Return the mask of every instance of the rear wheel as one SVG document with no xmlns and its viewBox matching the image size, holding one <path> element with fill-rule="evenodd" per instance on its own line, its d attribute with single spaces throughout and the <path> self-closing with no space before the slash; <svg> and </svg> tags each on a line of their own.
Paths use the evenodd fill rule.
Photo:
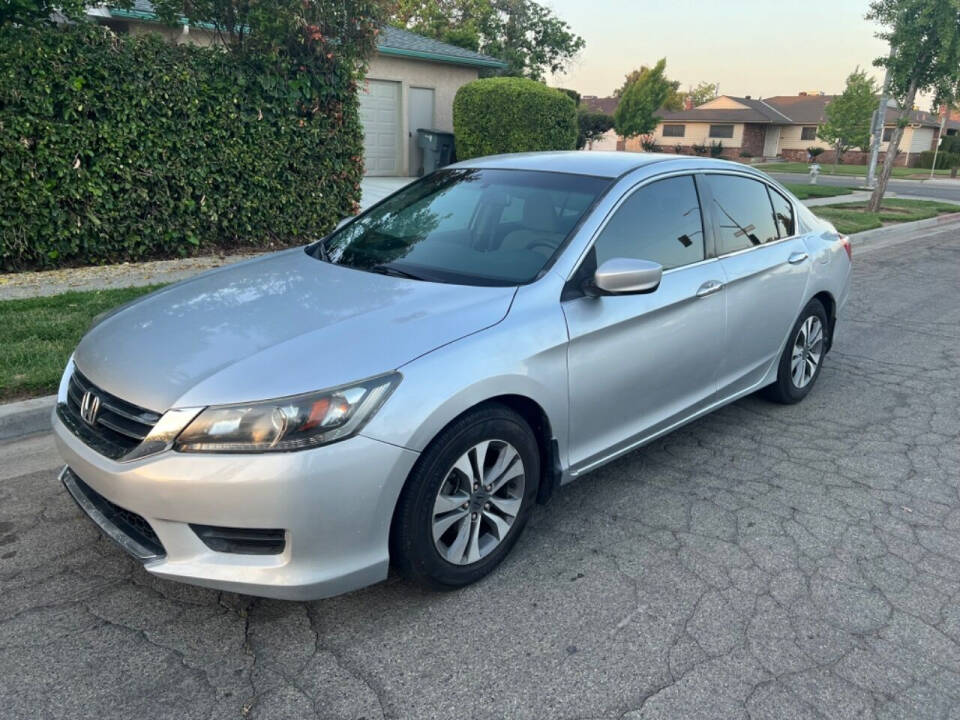
<svg viewBox="0 0 960 720">
<path fill-rule="evenodd" d="M 780 359 L 777 380 L 765 389 L 764 393 L 769 399 L 785 404 L 791 404 L 799 402 L 809 393 L 819 376 L 827 345 L 828 320 L 825 309 L 819 300 L 814 299 L 807 304 L 792 329 L 786 346 Z"/>
<path fill-rule="evenodd" d="M 491 404 L 467 413 L 439 434 L 420 459 L 400 496 L 391 534 L 391 553 L 394 564 L 403 574 L 434 588 L 451 589 L 474 582 L 490 572 L 511 550 L 528 519 L 535 501 L 540 472 L 538 442 L 526 421 L 506 406 Z"/>
</svg>

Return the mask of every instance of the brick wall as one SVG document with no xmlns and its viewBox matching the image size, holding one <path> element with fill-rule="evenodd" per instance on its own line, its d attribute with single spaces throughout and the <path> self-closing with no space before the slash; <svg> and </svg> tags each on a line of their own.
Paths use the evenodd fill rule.
<svg viewBox="0 0 960 720">
<path fill-rule="evenodd" d="M 869 153 L 857 150 L 844 152 L 841 163 L 851 165 L 867 165 L 869 161 Z M 810 159 L 806 150 L 782 149 L 780 155 L 785 161 L 798 162 L 806 162 Z M 817 161 L 821 164 L 833 164 L 836 151 L 828 150 L 818 156 Z M 895 159 L 894 165 L 900 167 L 907 167 L 907 153 L 901 151 Z M 920 158 L 917 152 L 909 155 L 910 167 L 915 167 Z M 878 164 L 883 164 L 886 153 L 882 151 L 878 155 Z"/>
</svg>

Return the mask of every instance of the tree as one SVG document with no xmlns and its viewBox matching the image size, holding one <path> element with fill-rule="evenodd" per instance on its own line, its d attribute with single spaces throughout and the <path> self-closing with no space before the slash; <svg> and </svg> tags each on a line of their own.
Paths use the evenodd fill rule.
<svg viewBox="0 0 960 720">
<path fill-rule="evenodd" d="M 615 127 L 619 135 L 626 137 L 649 134 L 654 130 L 661 120 L 656 113 L 676 89 L 676 85 L 665 77 L 666 58 L 658 61 L 652 69 L 644 68 L 634 81 L 630 83 L 623 93 L 614 115 Z"/>
<path fill-rule="evenodd" d="M 662 106 L 665 109 L 675 111 L 683 108 L 684 95 L 679 91 L 680 81 L 668 81 L 670 87 L 670 91 Z M 647 66 L 642 66 L 638 69 L 636 69 L 625 75 L 624 83 L 618 88 L 614 90 L 613 96 L 617 98 L 622 98 L 628 87 L 651 71 Z"/>
<path fill-rule="evenodd" d="M 879 211 L 903 133 L 918 93 L 941 91 L 946 88 L 956 86 L 960 75 L 960 0 L 872 0 L 867 18 L 878 22 L 885 28 L 876 35 L 889 42 L 891 50 L 889 56 L 878 58 L 873 64 L 886 68 L 888 75 L 888 91 L 901 108 L 897 124 L 893 131 L 879 179 L 868 206 L 869 211 Z"/>
<path fill-rule="evenodd" d="M 719 87 L 717 83 L 710 83 L 702 81 L 695 86 L 689 88 L 685 94 L 685 99 L 689 100 L 694 108 L 696 107 L 717 98 Z"/>
<path fill-rule="evenodd" d="M 578 111 L 578 132 L 577 149 L 582 149 L 592 142 L 602 139 L 605 134 L 614 127 L 614 117 L 603 112 L 581 107 Z"/>
<path fill-rule="evenodd" d="M 561 73 L 584 46 L 584 40 L 572 32 L 569 25 L 549 9 L 531 0 L 397 0 L 390 19 L 393 24 L 439 40 L 487 54 L 506 62 L 508 66 L 501 74 L 542 80 L 549 74 Z"/>
<path fill-rule="evenodd" d="M 9 23 L 24 26 L 29 26 L 53 22 L 58 15 L 69 20 L 78 21 L 83 19 L 88 6 L 99 4 L 90 0 L 0 0 L 0 27 Z M 116 2 L 111 2 L 111 6 L 119 8 L 131 8 L 133 0 L 120 0 Z"/>
<path fill-rule="evenodd" d="M 834 98 L 825 108 L 825 123 L 818 129 L 818 137 L 834 146 L 835 153 L 834 166 L 841 160 L 843 154 L 852 147 L 858 147 L 865 150 L 869 147 L 872 115 L 877 101 L 876 96 L 878 89 L 874 80 L 866 75 L 865 71 L 856 68 L 847 78 L 845 88 L 842 94 Z"/>
<path fill-rule="evenodd" d="M 253 51 L 269 57 L 281 57 L 292 61 L 314 57 L 338 58 L 356 69 L 362 68 L 375 49 L 377 33 L 385 20 L 387 0 L 273 0 L 268 3 L 259 3 L 248 0 L 153 0 L 156 11 L 162 21 L 175 25 L 185 19 L 190 23 L 212 26 L 223 44 L 234 51 Z"/>
</svg>

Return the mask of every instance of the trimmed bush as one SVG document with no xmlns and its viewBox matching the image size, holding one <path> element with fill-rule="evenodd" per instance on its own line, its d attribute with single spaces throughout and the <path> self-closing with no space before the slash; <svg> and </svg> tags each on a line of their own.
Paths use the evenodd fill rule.
<svg viewBox="0 0 960 720">
<path fill-rule="evenodd" d="M 960 153 L 956 152 L 946 152 L 941 150 L 937 153 L 936 160 L 936 169 L 948 169 L 960 166 Z M 934 151 L 924 151 L 919 153 L 918 160 L 915 167 L 925 169 L 930 169 L 933 162 L 934 155 Z"/>
<path fill-rule="evenodd" d="M 944 135 L 940 142 L 940 151 L 943 152 L 960 154 L 960 135 Z"/>
<path fill-rule="evenodd" d="M 500 77 L 476 80 L 463 86 L 457 92 L 453 106 L 453 115 L 457 158 L 461 160 L 487 155 L 528 151 L 571 150 L 576 148 L 578 133 L 577 113 L 574 101 L 564 92 L 549 88 L 541 83 L 523 78 Z"/>
<path fill-rule="evenodd" d="M 217 249 L 266 247 L 301 242 L 321 235 L 356 207 L 362 173 L 362 132 L 358 116 L 354 66 L 323 55 L 306 66 L 279 59 L 241 56 L 218 49 L 172 44 L 155 35 L 118 36 L 104 28 L 84 24 L 70 28 L 0 29 L 0 268 L 11 270 L 184 256 Z"/>
</svg>

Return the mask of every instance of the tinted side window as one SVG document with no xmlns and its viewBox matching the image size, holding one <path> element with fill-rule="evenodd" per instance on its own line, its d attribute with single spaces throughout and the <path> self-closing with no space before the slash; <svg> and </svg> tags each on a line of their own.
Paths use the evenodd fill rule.
<svg viewBox="0 0 960 720">
<path fill-rule="evenodd" d="M 660 263 L 665 270 L 703 260 L 705 256 L 700 204 L 692 176 L 681 176 L 655 182 L 640 189 L 627 198 L 606 225 L 595 243 L 597 265 L 611 258 L 620 257 L 651 260 Z"/>
<path fill-rule="evenodd" d="M 797 234 L 796 229 L 796 223 L 791 203 L 783 196 L 775 190 L 768 188 L 770 197 L 773 207 L 774 216 L 778 232 L 781 238 L 789 237 Z"/>
<path fill-rule="evenodd" d="M 771 205 L 765 184 L 751 179 L 728 175 L 708 175 L 709 184 L 713 197 L 713 213 L 717 222 L 717 254 L 721 255 L 756 246 L 778 238 Z"/>
</svg>

